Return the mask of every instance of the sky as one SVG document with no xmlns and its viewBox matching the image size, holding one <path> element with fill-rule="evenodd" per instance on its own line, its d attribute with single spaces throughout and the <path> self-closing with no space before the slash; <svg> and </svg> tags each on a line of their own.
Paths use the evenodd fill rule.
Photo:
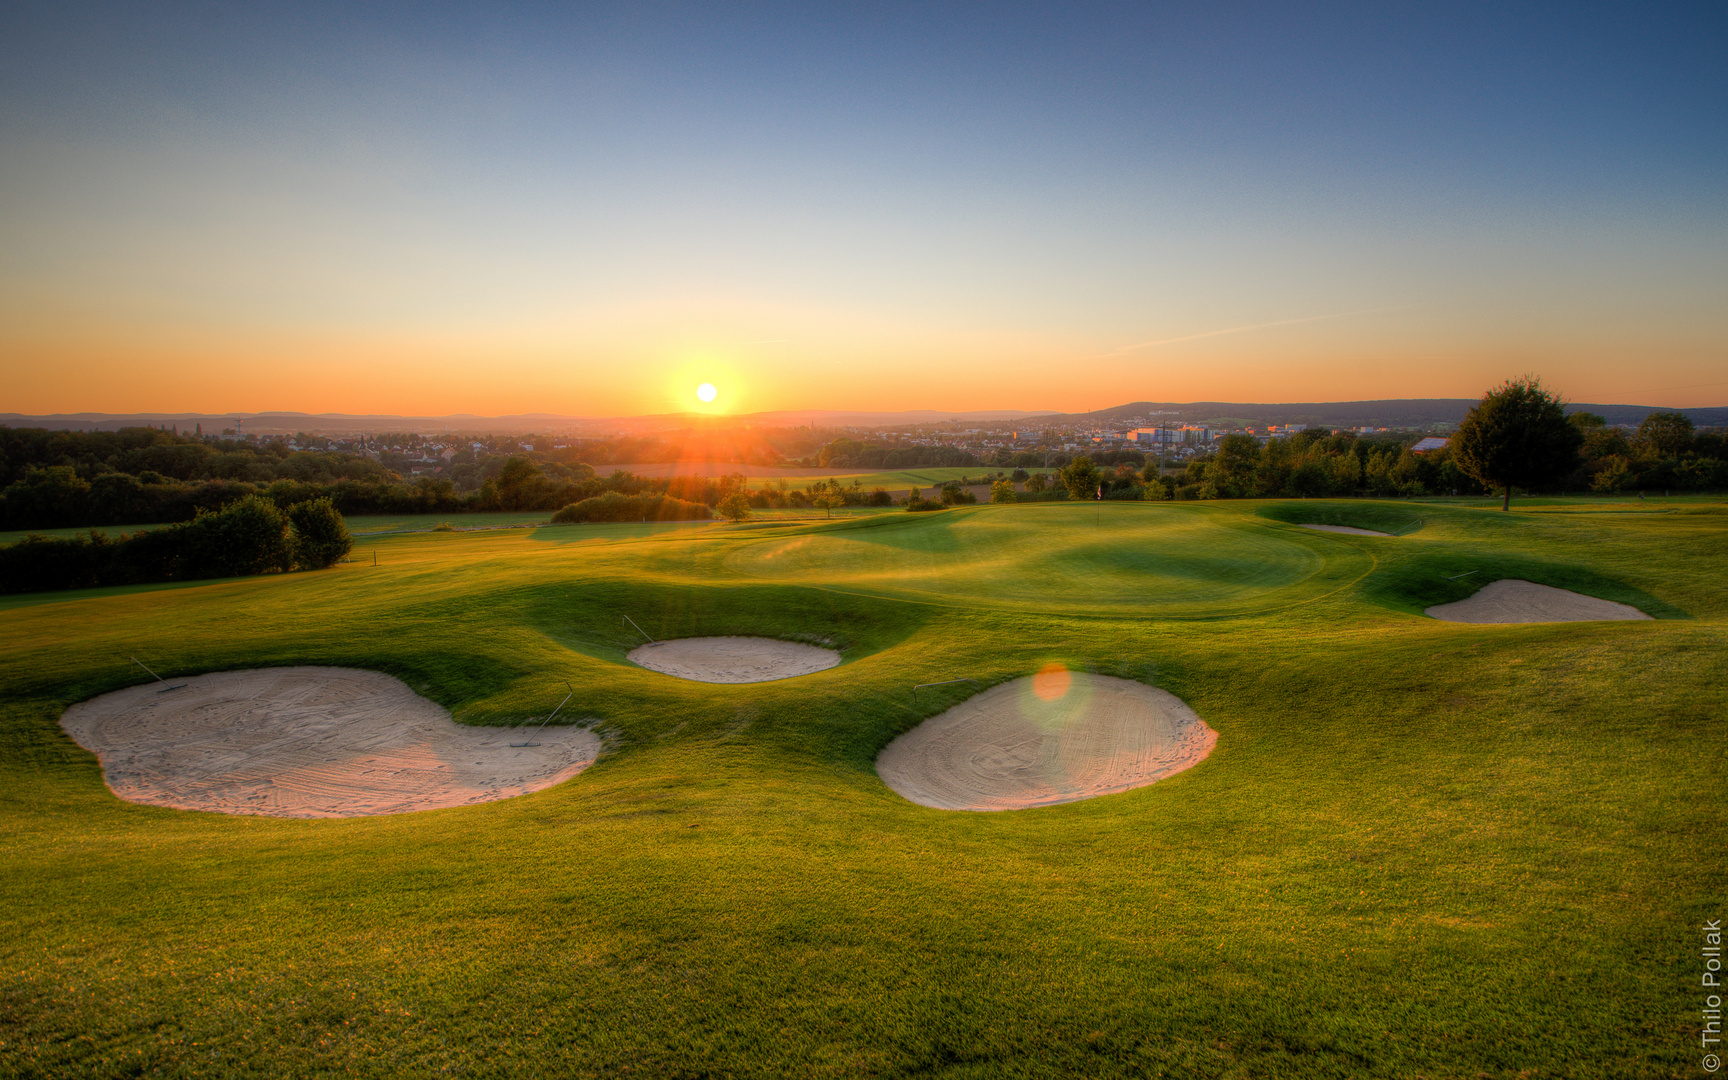
<svg viewBox="0 0 1728 1080">
<path fill-rule="evenodd" d="M 0 20 L 0 412 L 259 411 L 609 415 L 788 409 L 1095 409 L 1137 400 L 1301 401 L 1475 396 L 1503 379 L 1533 372 L 1572 401 L 1683 406 L 1728 404 L 1728 10 L 1723 4 L 585 4 L 86 4 L 6 4 Z"/>
</svg>

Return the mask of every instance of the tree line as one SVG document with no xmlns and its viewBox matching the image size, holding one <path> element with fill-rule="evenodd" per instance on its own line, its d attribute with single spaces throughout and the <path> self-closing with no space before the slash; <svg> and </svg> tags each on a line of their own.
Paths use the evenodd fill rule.
<svg viewBox="0 0 1728 1080">
<path fill-rule="evenodd" d="M 1348 432 L 1309 431 L 1263 443 L 1247 435 L 1227 435 L 1213 452 L 1168 472 L 1151 459 L 1138 468 L 1126 461 L 1111 465 L 1083 456 L 1065 462 L 1047 491 L 1043 476 L 1016 471 L 1012 480 L 1026 480 L 1026 490 L 1016 490 L 1012 481 L 994 483 L 991 499 L 998 503 L 1052 498 L 1149 500 L 1284 497 L 1475 495 L 1499 492 L 1508 506 L 1513 489 L 1610 494 L 1634 490 L 1702 490 L 1728 488 L 1728 441 L 1718 432 L 1698 433 L 1688 417 L 1676 412 L 1651 412 L 1632 436 L 1608 426 L 1602 417 L 1580 411 L 1566 416 L 1562 402 L 1533 378 L 1524 378 L 1489 391 L 1462 424 L 1448 446 L 1417 455 L 1406 442 L 1362 439 Z"/>
<path fill-rule="evenodd" d="M 476 464 L 478 487 L 463 493 L 450 479 L 423 477 L 409 481 L 369 458 L 335 451 L 291 451 L 280 439 L 261 444 L 172 433 L 151 427 L 86 433 L 0 427 L 0 531 L 187 522 L 255 495 L 283 508 L 324 497 L 342 514 L 453 514 L 495 511 L 550 511 L 607 493 L 667 495 L 713 507 L 744 478 L 651 480 L 618 470 L 603 478 L 587 463 L 540 460 L 527 454 L 494 456 Z"/>
</svg>

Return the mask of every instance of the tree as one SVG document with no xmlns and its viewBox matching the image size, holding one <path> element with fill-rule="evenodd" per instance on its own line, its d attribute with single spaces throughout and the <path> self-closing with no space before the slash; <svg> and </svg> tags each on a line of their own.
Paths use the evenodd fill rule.
<svg viewBox="0 0 1728 1080">
<path fill-rule="evenodd" d="M 1262 456 L 1260 443 L 1252 435 L 1234 434 L 1226 437 L 1219 445 L 1212 468 L 1205 473 L 1205 482 L 1212 484 L 1215 494 L 1202 497 L 1245 497 L 1252 494 L 1255 476 Z"/>
<path fill-rule="evenodd" d="M 514 455 L 505 461 L 497 478 L 496 492 L 499 504 L 505 510 L 549 509 L 555 504 L 552 497 L 554 486 L 531 459 Z"/>
<path fill-rule="evenodd" d="M 1080 500 L 1096 498 L 1099 485 L 1101 481 L 1101 475 L 1091 459 L 1081 455 L 1060 469 L 1060 479 L 1072 499 Z"/>
<path fill-rule="evenodd" d="M 1539 378 L 1526 375 L 1487 392 L 1462 422 L 1452 440 L 1451 449 L 1460 469 L 1486 486 L 1504 490 L 1502 511 L 1509 510 L 1512 486 L 1528 488 L 1554 482 L 1576 469 L 1584 436 L 1578 427 L 1567 420 L 1561 399 L 1541 385 Z"/>
<path fill-rule="evenodd" d="M 824 509 L 827 513 L 827 517 L 831 518 L 833 507 L 844 505 L 844 498 L 837 493 L 829 491 L 822 491 L 812 499 L 812 506 Z"/>
<path fill-rule="evenodd" d="M 742 491 L 734 491 L 719 502 L 717 508 L 721 514 L 735 523 L 749 518 L 751 510 L 748 498 Z"/>
<path fill-rule="evenodd" d="M 1692 421 L 1680 412 L 1653 412 L 1646 417 L 1639 426 L 1637 436 L 1639 442 L 1649 446 L 1661 457 L 1674 457 L 1689 451 L 1694 441 L 1695 427 Z"/>
<path fill-rule="evenodd" d="M 342 516 L 327 496 L 295 503 L 286 510 L 291 527 L 294 558 L 297 565 L 306 569 L 322 569 L 332 566 L 352 550 L 353 540 Z"/>
<path fill-rule="evenodd" d="M 1605 460 L 1604 467 L 1592 477 L 1591 490 L 1606 494 L 1617 492 L 1627 486 L 1633 480 L 1628 459 L 1619 455 L 1614 455 Z"/>
<path fill-rule="evenodd" d="M 1010 481 L 1005 480 L 994 482 L 991 487 L 991 503 L 1004 504 L 1017 502 L 1017 495 L 1014 483 Z"/>
</svg>

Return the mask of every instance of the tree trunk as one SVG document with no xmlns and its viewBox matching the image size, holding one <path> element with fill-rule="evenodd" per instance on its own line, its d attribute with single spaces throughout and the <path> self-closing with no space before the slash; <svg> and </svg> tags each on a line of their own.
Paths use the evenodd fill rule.
<svg viewBox="0 0 1728 1080">
<path fill-rule="evenodd" d="M 1502 511 L 1504 512 L 1509 510 L 1510 495 L 1510 485 L 1505 485 Z"/>
</svg>

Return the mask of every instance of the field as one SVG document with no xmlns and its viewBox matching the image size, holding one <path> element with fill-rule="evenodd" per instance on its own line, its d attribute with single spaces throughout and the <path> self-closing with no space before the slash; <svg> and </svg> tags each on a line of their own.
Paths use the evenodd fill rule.
<svg viewBox="0 0 1728 1080">
<path fill-rule="evenodd" d="M 1550 500 L 1502 514 L 1478 502 L 1051 503 L 754 524 L 598 525 L 446 533 L 370 528 L 351 563 L 317 573 L 13 598 L 0 635 L 0 1074 L 26 1076 L 816 1076 L 1637 1077 L 1698 1075 L 1699 925 L 1722 916 L 1728 648 L 1728 506 Z M 546 715 L 573 682 L 572 716 L 595 718 L 612 751 L 572 782 L 516 800 L 390 817 L 302 821 L 170 811 L 118 802 L 56 720 L 68 704 L 141 680 L 130 654 L 168 675 L 282 664 L 339 664 L 396 674 L 470 724 L 520 723 Z M 978 689 L 912 685 L 964 677 L 993 685 L 1052 663 L 1147 681 L 1182 697 L 1220 736 L 1207 761 L 1149 788 L 1045 809 L 980 815 L 932 810 L 899 799 L 872 771 L 886 742 Z M 835 642 L 845 662 L 799 680 L 732 687 L 677 681 L 630 665 L 628 615 L 657 638 L 738 633 Z M 1512 576 L 1638 605 L 1655 621 L 1512 626 L 1441 624 L 1420 611 Z M 1393 540 L 1314 532 L 1301 521 L 1409 531 Z"/>
</svg>

